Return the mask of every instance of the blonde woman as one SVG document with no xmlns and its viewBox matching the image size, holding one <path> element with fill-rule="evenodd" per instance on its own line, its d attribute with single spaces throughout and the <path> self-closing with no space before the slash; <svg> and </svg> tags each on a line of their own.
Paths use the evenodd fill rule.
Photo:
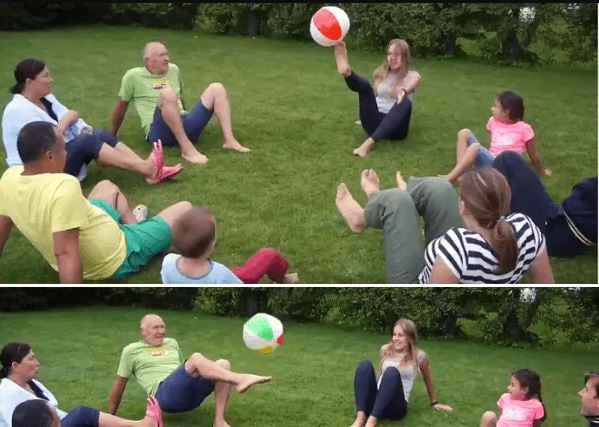
<svg viewBox="0 0 599 427">
<path fill-rule="evenodd" d="M 381 374 L 377 382 L 374 367 L 370 361 L 364 361 L 359 364 L 355 372 L 354 383 L 355 398 L 357 414 L 352 427 L 375 427 L 379 419 L 390 419 L 399 420 L 407 414 L 407 409 L 410 393 L 417 375 L 421 371 L 429 397 L 431 406 L 440 411 L 452 411 L 452 407 L 441 403 L 437 401 L 434 385 L 427 354 L 416 346 L 417 336 L 416 325 L 409 319 L 399 319 L 394 326 L 391 341 L 381 347 L 380 354 L 381 358 L 380 362 Z"/>
<path fill-rule="evenodd" d="M 365 157 L 379 139 L 405 139 L 408 135 L 412 106 L 411 97 L 420 83 L 421 78 L 419 73 L 409 69 L 411 60 L 409 45 L 404 39 L 394 39 L 389 42 L 386 53 L 386 59 L 374 72 L 372 86 L 367 79 L 355 73 L 351 68 L 348 62 L 346 46 L 343 42 L 334 47 L 337 69 L 344 78 L 349 89 L 359 94 L 359 112 L 361 125 L 369 137 L 357 148 L 352 153 L 357 156 Z"/>
</svg>

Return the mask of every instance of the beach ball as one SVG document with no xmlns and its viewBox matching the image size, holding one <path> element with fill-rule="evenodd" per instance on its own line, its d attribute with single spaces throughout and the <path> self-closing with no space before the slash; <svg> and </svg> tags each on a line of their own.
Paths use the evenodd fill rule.
<svg viewBox="0 0 599 427">
<path fill-rule="evenodd" d="M 257 313 L 244 323 L 243 330 L 243 341 L 248 348 L 264 354 L 272 353 L 278 346 L 283 344 L 283 326 L 280 320 L 275 317 L 265 313 Z"/>
<path fill-rule="evenodd" d="M 337 44 L 343 40 L 349 30 L 350 24 L 349 17 L 341 8 L 333 6 L 326 6 L 321 8 L 312 16 L 310 24 L 310 33 L 315 42 L 324 47 L 329 47 Z"/>
</svg>

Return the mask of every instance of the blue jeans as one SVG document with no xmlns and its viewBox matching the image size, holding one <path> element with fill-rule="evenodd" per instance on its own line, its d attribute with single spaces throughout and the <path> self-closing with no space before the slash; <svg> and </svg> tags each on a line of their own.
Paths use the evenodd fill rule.
<svg viewBox="0 0 599 427">
<path fill-rule="evenodd" d="M 99 416 L 100 414 L 98 410 L 82 406 L 79 406 L 73 410 L 68 413 L 61 421 L 61 427 L 98 427 L 99 423 Z"/>
<path fill-rule="evenodd" d="M 181 117 L 184 130 L 189 140 L 195 143 L 212 116 L 213 111 L 205 107 L 200 100 L 196 103 L 191 111 L 187 114 Z M 148 142 L 152 143 L 160 139 L 163 146 L 179 146 L 177 141 L 171 130 L 163 119 L 160 108 L 156 107 L 148 135 Z"/>
<path fill-rule="evenodd" d="M 467 141 L 467 146 L 478 144 L 479 148 L 479 152 L 475 163 L 477 168 L 486 167 L 491 166 L 495 157 L 488 149 L 481 145 L 474 134 L 471 131 Z"/>
<path fill-rule="evenodd" d="M 103 144 L 107 144 L 113 147 L 118 143 L 117 138 L 109 132 L 103 129 L 95 129 L 92 134 L 81 134 L 76 137 L 67 143 L 65 147 L 67 152 L 67 158 L 63 172 L 77 177 L 82 166 L 88 164 L 93 160 L 97 160 L 98 156 Z"/>
<path fill-rule="evenodd" d="M 193 377 L 185 370 L 185 366 L 181 365 L 166 378 L 159 386 L 155 396 L 159 403 L 162 410 L 169 413 L 186 412 L 192 410 L 200 405 L 206 397 L 212 393 L 215 387 L 214 382 L 200 377 Z"/>
<path fill-rule="evenodd" d="M 354 386 L 356 410 L 364 412 L 367 416 L 371 415 L 379 419 L 385 418 L 398 420 L 404 417 L 407 413 L 407 402 L 405 398 L 401 376 L 399 370 L 395 368 L 390 368 L 386 369 L 382 376 L 380 387 L 377 391 L 377 383 L 374 368 L 371 362 L 367 361 L 362 361 L 355 370 Z"/>
</svg>

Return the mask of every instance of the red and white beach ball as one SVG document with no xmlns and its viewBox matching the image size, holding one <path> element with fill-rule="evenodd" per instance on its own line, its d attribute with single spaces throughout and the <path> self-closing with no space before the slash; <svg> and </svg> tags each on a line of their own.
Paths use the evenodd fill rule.
<svg viewBox="0 0 599 427">
<path fill-rule="evenodd" d="M 343 40 L 349 30 L 350 24 L 349 17 L 341 8 L 333 6 L 326 6 L 321 8 L 312 16 L 310 24 L 310 33 L 315 42 L 324 47 L 329 47 L 337 44 Z"/>
</svg>

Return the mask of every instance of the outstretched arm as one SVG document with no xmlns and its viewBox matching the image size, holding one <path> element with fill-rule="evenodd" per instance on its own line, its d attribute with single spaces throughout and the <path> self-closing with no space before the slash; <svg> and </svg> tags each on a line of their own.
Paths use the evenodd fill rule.
<svg viewBox="0 0 599 427">
<path fill-rule="evenodd" d="M 2 254 L 3 249 L 12 229 L 13 222 L 10 218 L 6 216 L 0 215 L 0 258 Z"/>
<path fill-rule="evenodd" d="M 552 171 L 548 168 L 544 168 L 542 164 L 539 152 L 535 149 L 535 143 L 534 138 L 527 143 L 527 152 L 530 159 L 533 164 L 536 171 L 539 176 L 544 176 L 542 175 L 548 176 L 552 175 Z"/>
<path fill-rule="evenodd" d="M 109 398 L 109 403 L 108 412 L 115 416 L 120 405 L 122 397 L 126 387 L 128 379 L 117 375 L 113 384 Z"/>
<path fill-rule="evenodd" d="M 126 112 L 128 108 L 129 103 L 119 99 L 116 103 L 114 107 L 112 112 L 111 123 L 111 133 L 116 136 L 120 127 L 122 123 Z"/>
<path fill-rule="evenodd" d="M 453 409 L 451 406 L 444 404 L 438 402 L 436 398 L 436 392 L 434 386 L 430 365 L 428 359 L 424 359 L 419 365 L 431 404 L 435 409 L 442 411 L 452 411 Z"/>
</svg>

